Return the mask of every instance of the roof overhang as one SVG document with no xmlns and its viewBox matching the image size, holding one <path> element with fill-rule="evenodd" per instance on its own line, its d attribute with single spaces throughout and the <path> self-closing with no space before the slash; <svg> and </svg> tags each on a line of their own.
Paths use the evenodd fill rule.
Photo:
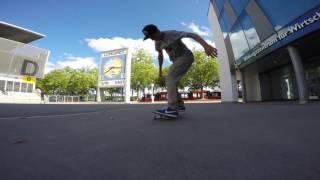
<svg viewBox="0 0 320 180">
<path fill-rule="evenodd" d="M 31 42 L 42 38 L 46 36 L 45 35 L 29 30 L 21 27 L 4 22 L 0 21 L 0 37 L 7 39 L 8 39 L 23 43 L 27 43 L 26 44 Z"/>
</svg>

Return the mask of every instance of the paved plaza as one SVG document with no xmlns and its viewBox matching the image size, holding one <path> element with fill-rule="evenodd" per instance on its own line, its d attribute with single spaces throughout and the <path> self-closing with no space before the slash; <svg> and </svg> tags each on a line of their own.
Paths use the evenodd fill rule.
<svg viewBox="0 0 320 180">
<path fill-rule="evenodd" d="M 181 114 L 180 120 L 153 120 L 152 110 L 164 106 L 148 104 L 139 105 L 103 104 L 69 105 L 0 105 L 0 180 L 40 180 L 53 179 L 80 180 L 84 179 L 127 180 L 320 180 L 320 104 L 316 103 L 305 105 L 300 105 L 293 103 L 271 103 L 235 104 L 205 103 L 207 104 L 187 104 L 187 111 Z"/>
</svg>

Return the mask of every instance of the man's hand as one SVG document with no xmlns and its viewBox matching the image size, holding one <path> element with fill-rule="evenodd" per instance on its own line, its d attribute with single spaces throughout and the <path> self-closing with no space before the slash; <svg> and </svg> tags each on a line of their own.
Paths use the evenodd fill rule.
<svg viewBox="0 0 320 180">
<path fill-rule="evenodd" d="M 188 33 L 187 37 L 189 37 L 193 39 L 202 45 L 204 49 L 206 54 L 209 56 L 213 57 L 213 58 L 217 57 L 217 49 L 208 44 L 203 38 L 198 35 L 194 33 Z"/>
<path fill-rule="evenodd" d="M 204 46 L 205 53 L 209 56 L 213 57 L 213 58 L 217 57 L 217 49 L 208 44 Z"/>
</svg>

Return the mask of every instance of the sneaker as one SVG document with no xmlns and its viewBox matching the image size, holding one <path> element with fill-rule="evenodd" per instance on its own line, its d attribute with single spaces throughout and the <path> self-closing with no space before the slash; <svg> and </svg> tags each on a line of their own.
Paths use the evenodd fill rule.
<svg viewBox="0 0 320 180">
<path fill-rule="evenodd" d="M 173 117 L 177 117 L 178 115 L 178 111 L 169 107 L 168 108 L 160 109 L 161 110 L 156 110 L 155 112 L 165 116 Z"/>
<path fill-rule="evenodd" d="M 184 105 L 182 104 L 183 105 L 178 105 L 177 107 L 177 111 L 180 111 L 178 112 L 182 111 L 186 111 L 186 109 Z"/>
</svg>

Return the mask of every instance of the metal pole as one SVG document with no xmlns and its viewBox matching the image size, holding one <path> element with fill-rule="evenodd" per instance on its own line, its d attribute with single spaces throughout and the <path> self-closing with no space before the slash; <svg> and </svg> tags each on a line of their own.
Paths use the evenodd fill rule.
<svg viewBox="0 0 320 180">
<path fill-rule="evenodd" d="M 101 72 L 101 70 L 102 66 L 101 68 L 102 64 L 102 53 L 100 57 L 100 58 L 98 73 L 97 87 L 96 94 L 97 98 L 97 102 L 101 102 L 100 85 L 101 77 L 100 78 Z"/>
<path fill-rule="evenodd" d="M 242 99 L 243 103 L 246 103 L 247 101 L 246 85 L 245 80 L 245 75 L 243 71 L 241 70 L 240 69 L 241 79 L 242 93 Z"/>
<path fill-rule="evenodd" d="M 151 85 L 152 95 L 151 98 L 153 104 L 154 102 L 154 84 L 152 83 Z"/>
<path fill-rule="evenodd" d="M 128 48 L 127 51 L 126 63 L 125 72 L 125 103 L 130 103 L 130 94 L 131 90 L 130 92 L 131 86 L 130 88 L 131 84 L 131 57 L 132 57 L 130 48 Z"/>
</svg>

